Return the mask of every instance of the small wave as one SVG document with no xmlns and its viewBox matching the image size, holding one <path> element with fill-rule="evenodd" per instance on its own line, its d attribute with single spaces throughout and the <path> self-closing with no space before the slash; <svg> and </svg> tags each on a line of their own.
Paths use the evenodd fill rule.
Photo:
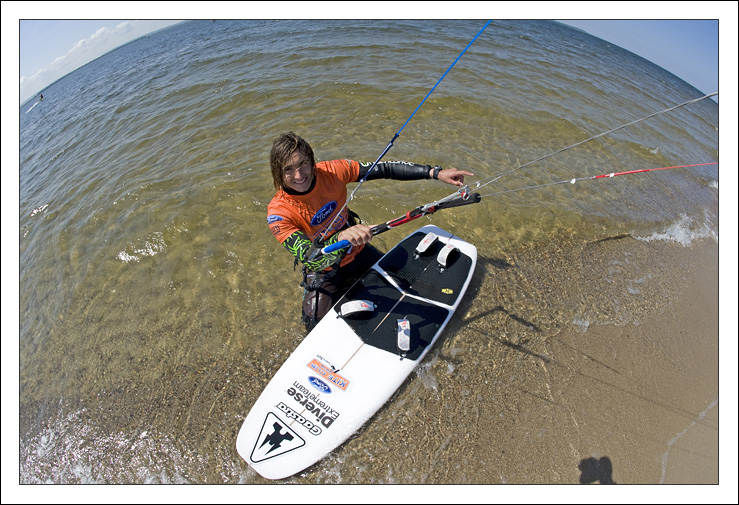
<svg viewBox="0 0 739 505">
<path fill-rule="evenodd" d="M 36 208 L 31 212 L 30 216 L 33 216 L 38 213 L 44 210 L 48 207 L 48 204 L 46 204 Z"/>
<path fill-rule="evenodd" d="M 639 144 L 639 147 L 644 150 L 654 155 L 658 155 L 661 152 L 659 147 L 654 147 L 654 148 L 644 145 Z"/>
<path fill-rule="evenodd" d="M 700 224 L 696 224 L 693 219 L 683 214 L 681 219 L 677 222 L 669 226 L 662 232 L 655 232 L 648 236 L 638 236 L 634 234 L 635 238 L 642 241 L 649 242 L 656 240 L 660 240 L 678 242 L 684 247 L 690 247 L 693 241 L 706 238 L 712 238 L 718 242 L 718 235 L 716 231 L 711 228 L 707 222 Z"/>
<path fill-rule="evenodd" d="M 147 430 L 137 433 L 105 433 L 83 420 L 86 415 L 86 408 L 56 418 L 40 433 L 23 441 L 20 454 L 20 482 L 24 484 L 58 483 L 65 484 L 147 483 L 176 484 L 190 483 L 191 479 L 178 470 L 187 464 L 191 464 L 192 455 L 182 452 L 171 438 L 153 430 Z"/>
<path fill-rule="evenodd" d="M 139 241 L 136 245 L 132 245 L 117 254 L 117 258 L 124 263 L 128 263 L 132 261 L 138 262 L 142 256 L 153 256 L 167 248 L 161 232 L 155 232 L 143 241 Z"/>
<path fill-rule="evenodd" d="M 718 399 L 714 399 L 707 408 L 700 413 L 696 419 L 668 442 L 666 451 L 662 457 L 662 472 L 659 484 L 664 484 L 666 473 L 667 471 L 669 455 L 675 443 L 690 430 L 698 424 L 708 413 L 712 409 L 718 404 Z"/>
<path fill-rule="evenodd" d="M 572 324 L 578 327 L 579 330 L 583 333 L 585 333 L 588 329 L 590 325 L 590 322 L 586 319 L 582 317 L 578 316 L 573 319 Z"/>
<path fill-rule="evenodd" d="M 426 389 L 430 389 L 435 391 L 438 390 L 438 382 L 435 376 L 431 371 L 431 366 L 433 365 L 433 361 L 429 361 L 420 365 L 416 367 L 415 372 L 418 377 L 423 385 Z"/>
</svg>

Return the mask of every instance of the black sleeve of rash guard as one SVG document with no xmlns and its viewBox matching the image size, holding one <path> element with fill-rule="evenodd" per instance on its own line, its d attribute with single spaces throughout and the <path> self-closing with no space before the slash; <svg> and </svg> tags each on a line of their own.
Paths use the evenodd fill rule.
<svg viewBox="0 0 739 505">
<path fill-rule="evenodd" d="M 421 165 L 413 163 L 400 161 L 379 162 L 366 179 L 368 180 L 381 179 L 379 178 L 398 180 L 410 180 L 427 179 L 431 178 L 429 174 L 432 167 L 429 165 Z M 360 169 L 358 181 L 363 179 L 373 164 L 360 162 Z"/>
</svg>

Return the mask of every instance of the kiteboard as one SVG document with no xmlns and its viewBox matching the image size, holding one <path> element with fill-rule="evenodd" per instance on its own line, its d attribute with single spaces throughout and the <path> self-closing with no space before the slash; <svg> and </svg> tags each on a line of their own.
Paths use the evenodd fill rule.
<svg viewBox="0 0 739 505">
<path fill-rule="evenodd" d="M 427 225 L 409 235 L 380 259 L 346 293 L 304 339 L 273 377 L 250 410 L 239 432 L 236 442 L 238 453 L 254 470 L 267 479 L 283 479 L 300 472 L 323 458 L 345 441 L 373 416 L 401 385 L 423 358 L 442 332 L 457 308 L 471 280 L 477 262 L 477 250 L 474 246 L 433 225 Z"/>
</svg>

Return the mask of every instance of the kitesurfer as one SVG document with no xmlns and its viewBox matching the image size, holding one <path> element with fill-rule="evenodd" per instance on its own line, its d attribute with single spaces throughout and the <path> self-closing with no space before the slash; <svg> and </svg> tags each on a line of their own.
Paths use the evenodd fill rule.
<svg viewBox="0 0 739 505">
<path fill-rule="evenodd" d="M 470 172 L 450 168 L 395 161 L 377 163 L 374 169 L 367 175 L 373 164 L 344 159 L 316 162 L 312 148 L 305 140 L 292 131 L 279 136 L 273 143 L 270 159 L 273 182 L 276 192 L 268 206 L 268 224 L 275 237 L 295 257 L 295 264 L 303 262 L 303 322 L 309 331 L 327 312 L 351 284 L 382 256 L 381 252 L 369 243 L 372 238 L 371 227 L 362 223 L 356 214 L 344 206 L 347 199 L 347 184 L 379 178 L 402 180 L 435 179 L 459 187 L 464 186 L 464 176 L 473 176 Z M 316 237 L 324 237 L 324 247 L 346 239 L 353 247 L 320 256 L 315 262 L 309 259 Z"/>
</svg>

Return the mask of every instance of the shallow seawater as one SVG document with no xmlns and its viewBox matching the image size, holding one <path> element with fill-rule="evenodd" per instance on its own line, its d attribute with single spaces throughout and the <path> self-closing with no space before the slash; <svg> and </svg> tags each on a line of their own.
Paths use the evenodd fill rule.
<svg viewBox="0 0 739 505">
<path fill-rule="evenodd" d="M 309 140 L 318 159 L 374 160 L 483 23 L 472 21 L 199 21 L 180 24 L 125 45 L 43 89 L 45 101 L 20 106 L 19 333 L 20 483 L 266 483 L 236 454 L 235 441 L 241 422 L 267 382 L 305 335 L 300 320 L 300 274 L 266 227 L 266 207 L 272 196 L 268 151 L 275 136 L 291 129 Z M 388 403 L 362 429 L 323 461 L 284 482 L 320 484 L 576 483 L 609 461 L 615 483 L 655 483 L 674 474 L 664 461 L 679 461 L 680 442 L 669 442 L 691 426 L 718 434 L 718 165 L 669 170 L 516 191 L 510 190 L 614 172 L 718 161 L 718 105 L 708 98 L 518 169 L 525 164 L 612 128 L 703 95 L 666 71 L 619 48 L 551 21 L 492 22 L 415 115 L 385 158 L 470 169 L 470 184 L 507 174 L 481 189 L 482 202 L 415 221 L 418 226 L 431 222 L 476 245 L 480 257 L 473 285 L 440 341 Z M 383 222 L 453 191 L 435 181 L 372 181 L 362 186 L 351 206 L 367 223 Z M 377 236 L 373 243 L 385 251 L 415 229 L 414 224 Z M 714 462 L 712 440 L 698 450 L 698 461 Z"/>
</svg>

